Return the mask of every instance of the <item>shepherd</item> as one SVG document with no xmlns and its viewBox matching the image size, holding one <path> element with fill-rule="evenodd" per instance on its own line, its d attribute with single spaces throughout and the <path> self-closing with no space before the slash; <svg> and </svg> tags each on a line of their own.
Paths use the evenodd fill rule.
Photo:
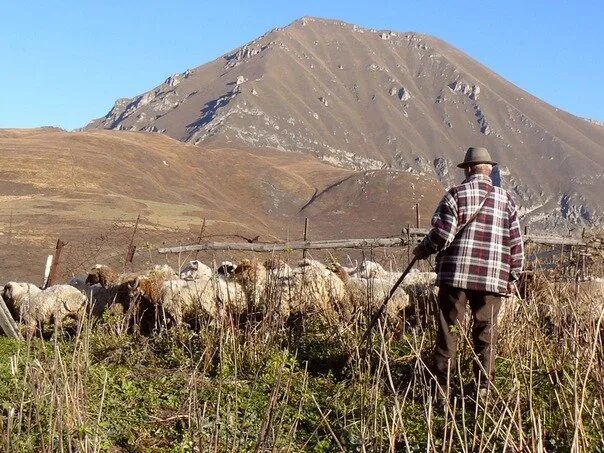
<svg viewBox="0 0 604 453">
<path fill-rule="evenodd" d="M 516 207 L 510 194 L 502 188 L 494 186 L 491 176 L 493 168 L 497 163 L 493 161 L 487 149 L 480 147 L 470 147 L 458 167 L 464 169 L 465 179 L 461 184 L 450 189 L 439 203 L 431 222 L 432 227 L 429 233 L 413 252 L 416 259 L 425 259 L 437 252 L 436 260 L 437 284 L 439 288 L 438 298 L 436 347 L 434 353 L 434 371 L 440 391 L 445 390 L 456 365 L 457 337 L 451 328 L 462 323 L 468 302 L 472 313 L 472 338 L 474 352 L 478 360 L 474 360 L 474 375 L 479 397 L 486 398 L 494 378 L 494 348 L 497 337 L 497 316 L 501 306 L 503 296 L 509 295 L 513 282 L 519 278 L 524 259 L 523 242 Z"/>
</svg>

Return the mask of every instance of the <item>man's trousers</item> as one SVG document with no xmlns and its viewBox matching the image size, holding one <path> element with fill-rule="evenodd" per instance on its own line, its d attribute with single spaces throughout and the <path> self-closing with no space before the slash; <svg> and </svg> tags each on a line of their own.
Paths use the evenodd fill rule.
<svg viewBox="0 0 604 453">
<path fill-rule="evenodd" d="M 476 383 L 480 382 L 481 387 L 487 387 L 494 377 L 494 367 L 493 350 L 497 337 L 497 316 L 501 306 L 501 295 L 493 293 L 462 289 L 443 285 L 439 287 L 437 320 L 438 324 L 434 362 L 437 379 L 442 383 L 446 381 L 448 372 L 453 373 L 456 367 L 457 335 L 451 330 L 451 326 L 462 326 L 466 308 L 466 303 L 469 302 L 472 314 L 472 338 L 474 352 L 479 361 L 474 363 L 474 372 Z"/>
</svg>

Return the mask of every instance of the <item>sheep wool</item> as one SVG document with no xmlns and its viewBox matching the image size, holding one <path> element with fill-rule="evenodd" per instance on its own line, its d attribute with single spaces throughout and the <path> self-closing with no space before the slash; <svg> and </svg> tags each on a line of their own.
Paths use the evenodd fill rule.
<svg viewBox="0 0 604 453">
<path fill-rule="evenodd" d="M 37 293 L 28 299 L 24 301 L 21 307 L 21 317 L 27 337 L 33 336 L 38 325 L 42 326 L 48 324 L 54 319 L 55 326 L 60 327 L 66 317 L 72 317 L 79 321 L 85 312 L 87 297 L 76 288 L 69 285 L 55 285 Z"/>
</svg>

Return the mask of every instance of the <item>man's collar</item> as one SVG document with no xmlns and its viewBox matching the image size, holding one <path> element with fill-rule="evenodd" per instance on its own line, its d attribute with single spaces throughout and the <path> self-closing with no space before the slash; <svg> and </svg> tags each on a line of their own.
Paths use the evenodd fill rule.
<svg viewBox="0 0 604 453">
<path fill-rule="evenodd" d="M 492 180 L 489 176 L 479 173 L 475 173 L 466 178 L 463 182 L 466 183 L 475 180 L 481 180 L 492 184 Z"/>
</svg>

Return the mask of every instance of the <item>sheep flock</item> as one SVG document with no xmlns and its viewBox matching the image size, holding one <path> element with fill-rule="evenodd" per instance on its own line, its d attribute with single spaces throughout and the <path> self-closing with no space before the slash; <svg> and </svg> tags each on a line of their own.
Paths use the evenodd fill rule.
<svg viewBox="0 0 604 453">
<path fill-rule="evenodd" d="M 294 268 L 278 258 L 261 262 L 254 259 L 244 259 L 236 264 L 226 262 L 209 266 L 197 260 L 189 261 L 177 272 L 167 265 L 157 266 L 144 272 L 120 273 L 105 265 L 95 265 L 84 278 L 73 277 L 68 284 L 61 284 L 42 289 L 31 283 L 9 281 L 3 286 L 2 297 L 14 320 L 20 323 L 23 334 L 29 339 L 37 333 L 42 334 L 44 326 L 51 325 L 60 328 L 66 323 L 78 324 L 86 317 L 94 322 L 106 313 L 112 313 L 124 320 L 124 325 L 139 327 L 141 332 L 150 333 L 163 327 L 193 325 L 203 320 L 212 321 L 230 318 L 269 317 L 286 321 L 308 317 L 320 319 L 328 325 L 344 328 L 357 317 L 373 313 L 381 304 L 400 274 L 387 271 L 378 263 L 365 261 L 350 269 L 335 262 L 327 265 L 312 259 L 301 259 Z M 389 324 L 395 325 L 419 310 L 424 311 L 436 298 L 435 273 L 414 271 L 408 275 L 389 301 L 385 315 Z"/>
</svg>

